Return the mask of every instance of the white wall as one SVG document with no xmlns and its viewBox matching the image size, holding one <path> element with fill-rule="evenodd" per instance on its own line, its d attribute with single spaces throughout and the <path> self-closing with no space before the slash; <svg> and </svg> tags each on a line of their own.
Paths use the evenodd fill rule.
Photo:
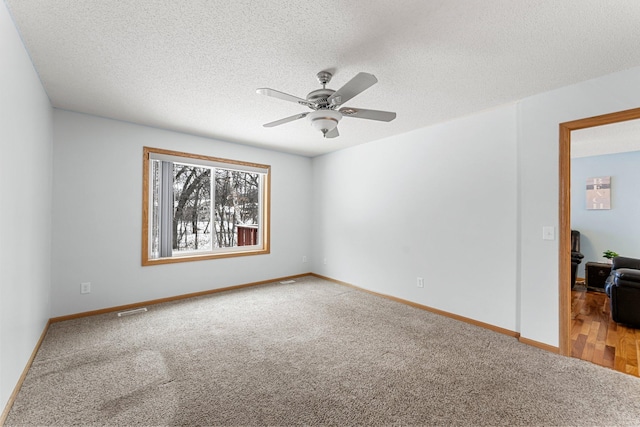
<svg viewBox="0 0 640 427">
<path fill-rule="evenodd" d="M 398 297 L 512 330 L 517 330 L 517 279 L 516 262 L 517 240 L 516 151 L 516 105 L 510 105 L 465 118 L 337 152 L 314 159 L 313 271 L 340 280 L 378 292 Z M 425 279 L 425 288 L 416 287 L 417 276 Z"/>
<path fill-rule="evenodd" d="M 640 107 L 640 68 L 635 68 L 528 98 L 519 103 L 519 142 L 518 155 L 521 242 L 520 253 L 521 311 L 521 333 L 523 337 L 552 345 L 558 345 L 558 288 L 558 241 L 546 241 L 541 238 L 543 225 L 551 225 L 558 229 L 559 219 L 558 199 L 559 179 L 559 123 Z"/>
<path fill-rule="evenodd" d="M 310 243 L 311 159 L 116 121 L 54 109 L 54 152 L 53 253 L 52 317 L 201 291 L 309 272 L 309 263 L 302 263 L 302 257 L 310 254 Z M 142 189 L 142 148 L 147 146 L 272 165 L 271 222 L 271 254 L 263 255 L 141 267 Z M 80 282 L 92 282 L 91 294 L 80 294 Z"/>
<path fill-rule="evenodd" d="M 4 3 L 0 2 L 0 83 L 0 182 L 2 186 L 2 201 L 0 205 L 0 412 L 3 410 L 49 318 L 50 273 L 51 261 L 51 181 L 52 165 L 51 106 Z"/>
<path fill-rule="evenodd" d="M 520 332 L 522 337 L 554 346 L 559 345 L 558 240 L 542 240 L 542 226 L 554 226 L 557 235 L 559 220 L 559 123 L 634 108 L 640 107 L 640 67 L 527 98 L 512 106 L 505 107 L 334 153 L 314 159 L 314 246 L 313 271 L 379 292 L 395 296 Z M 415 288 L 416 276 L 425 277 L 425 289 Z"/>
<path fill-rule="evenodd" d="M 602 255 L 603 251 L 610 249 L 624 256 L 640 258 L 640 200 L 637 189 L 640 182 L 640 151 L 578 158 L 571 161 L 571 227 L 581 232 L 581 253 L 585 256 L 578 269 L 578 277 L 585 277 L 584 267 L 587 262 L 606 262 Z M 586 178 L 598 177 L 610 175 L 612 188 L 611 193 L 611 210 L 586 210 Z"/>
</svg>

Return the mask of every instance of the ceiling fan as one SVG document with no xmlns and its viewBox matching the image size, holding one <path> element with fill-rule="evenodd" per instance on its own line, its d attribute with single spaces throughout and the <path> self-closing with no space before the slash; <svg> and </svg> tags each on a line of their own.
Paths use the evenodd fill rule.
<svg viewBox="0 0 640 427">
<path fill-rule="evenodd" d="M 337 126 L 342 117 L 350 117 L 388 122 L 396 119 L 396 112 L 391 112 L 350 107 L 342 107 L 343 104 L 372 86 L 378 81 L 374 75 L 368 73 L 360 72 L 337 91 L 326 88 L 326 84 L 331 80 L 332 74 L 327 71 L 320 71 L 316 76 L 323 88 L 310 92 L 304 99 L 269 88 L 261 88 L 256 90 L 257 93 L 297 103 L 308 107 L 314 111 L 302 113 L 264 124 L 263 127 L 273 127 L 306 117 L 314 127 L 322 132 L 325 138 L 334 138 L 339 136 Z"/>
</svg>

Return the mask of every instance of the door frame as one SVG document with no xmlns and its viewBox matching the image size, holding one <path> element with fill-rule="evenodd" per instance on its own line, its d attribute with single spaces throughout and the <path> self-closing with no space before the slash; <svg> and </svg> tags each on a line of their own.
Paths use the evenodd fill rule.
<svg viewBox="0 0 640 427">
<path fill-rule="evenodd" d="M 562 355 L 571 356 L 571 289 L 570 285 L 571 271 L 570 253 L 571 249 L 571 184 L 570 180 L 571 174 L 571 131 L 627 121 L 631 120 L 640 119 L 640 108 L 627 110 L 581 119 L 559 124 L 559 321 L 559 350 Z"/>
</svg>

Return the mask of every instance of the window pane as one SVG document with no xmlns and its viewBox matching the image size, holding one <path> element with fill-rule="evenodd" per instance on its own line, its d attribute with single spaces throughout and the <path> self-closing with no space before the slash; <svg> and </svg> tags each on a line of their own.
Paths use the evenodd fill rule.
<svg viewBox="0 0 640 427">
<path fill-rule="evenodd" d="M 211 168 L 199 167 L 177 163 L 174 163 L 173 172 L 174 203 L 173 224 L 173 252 L 186 251 L 211 250 L 212 240 L 211 205 Z"/>
<path fill-rule="evenodd" d="M 214 246 L 220 248 L 227 247 L 254 245 L 258 244 L 260 212 L 259 206 L 260 198 L 260 174 L 221 169 L 215 169 L 215 229 L 216 233 Z"/>
</svg>

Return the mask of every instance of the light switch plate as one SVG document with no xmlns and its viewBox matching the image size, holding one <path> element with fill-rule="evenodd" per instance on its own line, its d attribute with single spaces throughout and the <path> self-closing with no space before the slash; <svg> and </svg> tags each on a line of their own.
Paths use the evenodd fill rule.
<svg viewBox="0 0 640 427">
<path fill-rule="evenodd" d="M 555 240 L 555 227 L 551 226 L 543 226 L 542 235 L 543 240 Z"/>
</svg>

